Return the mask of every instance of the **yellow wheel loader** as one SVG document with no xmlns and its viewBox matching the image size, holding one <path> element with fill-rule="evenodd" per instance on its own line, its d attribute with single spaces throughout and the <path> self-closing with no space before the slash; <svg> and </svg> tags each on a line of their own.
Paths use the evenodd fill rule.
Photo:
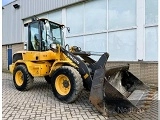
<svg viewBox="0 0 160 120">
<path fill-rule="evenodd" d="M 92 54 L 86 51 L 82 51 L 79 47 L 75 46 L 69 47 L 69 45 L 64 45 L 63 35 L 62 30 L 66 26 L 44 19 L 39 19 L 33 18 L 31 22 L 25 24 L 25 27 L 28 27 L 28 37 L 27 50 L 21 51 L 16 52 L 13 56 L 13 62 L 10 66 L 10 72 L 13 73 L 13 80 L 16 90 L 22 91 L 29 90 L 32 86 L 35 77 L 43 77 L 51 85 L 54 96 L 63 102 L 68 103 L 72 103 L 77 99 L 83 88 L 85 88 L 90 91 L 89 101 L 96 107 L 98 111 L 104 115 L 107 115 L 107 106 L 110 105 L 114 106 L 114 109 L 123 107 L 124 108 L 128 108 L 132 107 L 136 108 L 136 105 L 131 101 L 135 96 L 136 95 L 140 96 L 144 93 L 143 91 L 148 88 L 146 85 L 131 73 L 129 71 L 129 65 L 115 67 L 110 69 L 106 68 L 107 58 L 108 60 L 109 55 L 107 52 L 102 55 L 97 62 L 90 57 Z"/>
</svg>

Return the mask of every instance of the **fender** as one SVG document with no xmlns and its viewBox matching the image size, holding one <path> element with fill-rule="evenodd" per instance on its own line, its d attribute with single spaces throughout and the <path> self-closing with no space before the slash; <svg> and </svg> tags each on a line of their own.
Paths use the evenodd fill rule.
<svg viewBox="0 0 160 120">
<path fill-rule="evenodd" d="M 18 60 L 14 63 L 13 63 L 9 66 L 10 68 L 10 72 L 13 73 L 14 69 L 17 65 L 24 64 L 27 68 L 29 73 L 34 77 L 47 76 L 47 75 L 51 76 L 54 71 L 65 64 L 65 65 L 69 65 L 71 66 L 78 67 L 73 63 L 71 63 L 67 61 L 55 61 L 53 64 L 47 61 L 39 61 L 35 62 L 31 61 Z"/>
<path fill-rule="evenodd" d="M 28 71 L 33 77 L 44 76 L 49 75 L 50 70 L 51 66 L 51 63 L 50 63 L 46 61 L 39 61 L 35 62 L 31 61 L 18 60 L 14 63 L 13 63 L 8 67 L 10 67 L 10 71 L 12 74 L 17 65 L 21 65 L 22 64 L 26 66 L 28 70 Z"/>
<path fill-rule="evenodd" d="M 72 66 L 76 68 L 78 68 L 78 66 L 71 62 L 67 61 L 55 61 L 52 65 L 51 70 L 50 68 L 49 76 L 53 76 L 52 75 L 56 70 L 62 66 L 67 65 Z"/>
</svg>

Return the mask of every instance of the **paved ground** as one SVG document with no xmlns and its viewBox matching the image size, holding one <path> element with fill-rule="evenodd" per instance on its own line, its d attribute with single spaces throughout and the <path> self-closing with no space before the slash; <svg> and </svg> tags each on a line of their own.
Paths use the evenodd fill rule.
<svg viewBox="0 0 160 120">
<path fill-rule="evenodd" d="M 22 92 L 16 90 L 13 84 L 12 78 L 11 74 L 7 73 L 2 73 L 2 90 L 2 116 L 3 120 L 105 120 L 106 118 L 99 114 L 95 108 L 90 104 L 88 100 L 89 92 L 83 91 L 81 95 L 75 103 L 71 104 L 65 104 L 60 102 L 54 97 L 52 93 L 51 88 L 43 79 L 44 78 L 39 78 L 35 79 L 34 85 L 32 89 L 28 91 Z M 158 108 L 157 91 L 154 96 L 154 101 L 152 101 L 152 104 L 149 109 L 145 110 L 145 112 L 139 113 L 117 114 L 118 113 L 110 114 L 109 115 L 109 119 L 112 120 L 157 120 L 158 118 Z"/>
</svg>

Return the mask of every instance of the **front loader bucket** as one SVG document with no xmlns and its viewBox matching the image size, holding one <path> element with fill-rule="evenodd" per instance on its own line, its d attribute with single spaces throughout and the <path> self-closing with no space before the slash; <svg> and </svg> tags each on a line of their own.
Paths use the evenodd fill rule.
<svg viewBox="0 0 160 120">
<path fill-rule="evenodd" d="M 123 110 L 127 110 L 130 108 L 138 109 L 137 108 L 137 106 L 136 106 L 138 102 L 144 93 L 144 92 L 148 87 L 141 81 L 131 73 L 128 71 L 129 67 L 129 65 L 125 66 L 116 67 L 106 70 L 103 68 L 97 69 L 94 74 L 90 95 L 89 99 L 92 104 L 96 107 L 98 111 L 104 115 L 107 115 L 108 106 L 112 106 L 118 112 L 123 112 Z"/>
</svg>

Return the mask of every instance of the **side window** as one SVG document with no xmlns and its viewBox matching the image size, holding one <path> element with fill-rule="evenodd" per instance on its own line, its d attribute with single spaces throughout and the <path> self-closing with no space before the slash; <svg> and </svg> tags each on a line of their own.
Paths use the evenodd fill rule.
<svg viewBox="0 0 160 120">
<path fill-rule="evenodd" d="M 29 50 L 37 51 L 40 50 L 40 43 L 41 43 L 40 39 L 41 41 L 38 27 L 38 23 L 33 23 L 31 24 L 30 25 L 30 33 L 29 46 Z"/>
<path fill-rule="evenodd" d="M 60 30 L 62 30 L 58 27 L 54 29 L 52 29 L 53 38 L 54 37 L 55 38 L 55 42 L 58 44 L 61 44 L 61 34 Z"/>
</svg>

